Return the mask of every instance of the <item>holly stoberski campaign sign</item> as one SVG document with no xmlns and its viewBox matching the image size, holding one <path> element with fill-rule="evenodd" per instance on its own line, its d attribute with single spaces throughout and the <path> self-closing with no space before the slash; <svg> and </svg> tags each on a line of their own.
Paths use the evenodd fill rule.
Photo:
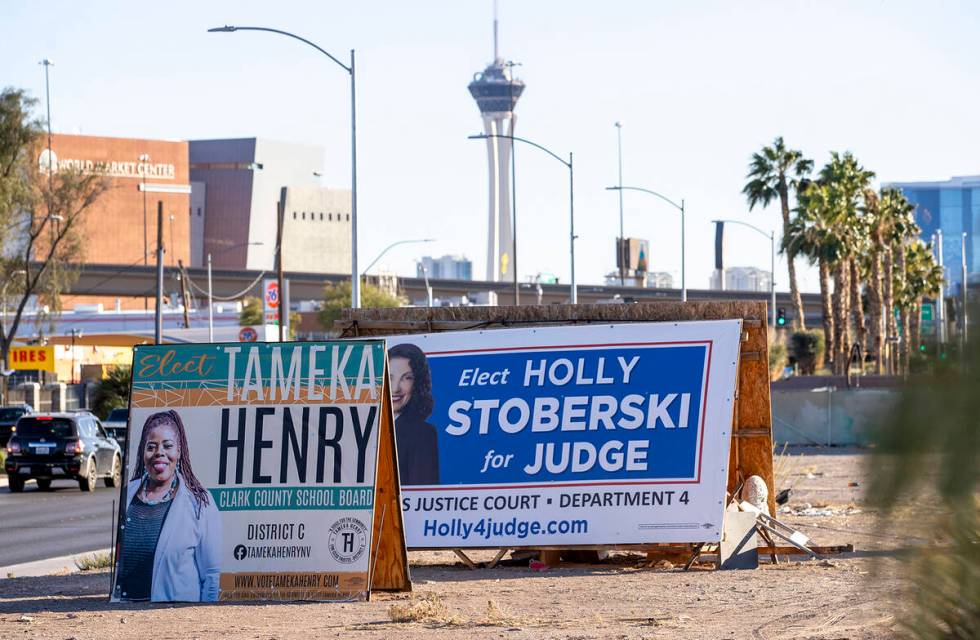
<svg viewBox="0 0 980 640">
<path fill-rule="evenodd" d="M 724 509 L 741 320 L 509 329 L 389 337 L 389 367 L 408 547 L 440 548 L 719 541 Z"/>
<path fill-rule="evenodd" d="M 161 345 L 135 347 L 129 426 L 119 532 L 119 553 L 112 593 L 113 600 L 194 601 L 239 600 L 322 600 L 362 598 L 368 593 L 379 435 L 386 402 L 384 341 L 357 342 Z"/>
</svg>

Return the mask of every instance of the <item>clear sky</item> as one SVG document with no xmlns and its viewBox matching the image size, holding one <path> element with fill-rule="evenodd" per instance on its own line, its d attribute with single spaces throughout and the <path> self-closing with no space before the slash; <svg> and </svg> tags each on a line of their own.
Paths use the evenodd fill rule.
<svg viewBox="0 0 980 640">
<path fill-rule="evenodd" d="M 624 183 L 649 188 L 688 203 L 688 287 L 706 287 L 713 265 L 712 218 L 732 217 L 779 230 L 778 207 L 749 213 L 741 192 L 749 154 L 778 135 L 822 165 L 831 150 L 850 150 L 883 181 L 942 178 L 980 172 L 977 106 L 980 102 L 980 4 L 974 2 L 824 1 L 669 1 L 499 0 L 501 56 L 522 63 L 517 73 L 528 85 L 517 107 L 517 133 L 564 154 L 575 152 L 579 283 L 598 283 L 614 266 L 614 239 L 618 232 L 618 199 L 603 188 L 616 182 L 616 120 L 623 121 Z M 414 261 L 422 254 L 464 253 L 483 276 L 487 196 L 485 143 L 466 139 L 481 130 L 480 116 L 465 86 L 492 58 L 491 0 L 347 1 L 126 1 L 3 0 L 0 18 L 0 84 L 21 87 L 44 99 L 42 57 L 52 58 L 52 120 L 56 131 L 111 136 L 186 139 L 255 136 L 324 145 L 324 185 L 349 186 L 349 97 L 346 73 L 313 50 L 291 39 L 260 33 L 208 34 L 206 28 L 226 24 L 266 26 L 296 32 L 342 58 L 357 48 L 361 266 L 395 240 L 434 236 L 436 244 L 397 247 L 380 264 L 405 275 L 414 274 Z M 519 273 L 550 272 L 568 280 L 567 169 L 527 146 L 517 156 Z M 680 273 L 679 217 L 673 209 L 644 194 L 626 194 L 625 234 L 651 240 L 651 269 Z M 749 230 L 729 230 L 727 265 L 769 266 L 768 242 Z M 815 271 L 803 270 L 803 290 L 817 290 Z M 785 267 L 777 265 L 777 284 L 786 289 Z"/>
</svg>

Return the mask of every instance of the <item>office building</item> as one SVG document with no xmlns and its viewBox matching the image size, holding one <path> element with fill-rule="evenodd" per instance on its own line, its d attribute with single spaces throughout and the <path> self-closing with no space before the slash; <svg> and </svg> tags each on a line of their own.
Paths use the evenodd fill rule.
<svg viewBox="0 0 980 640">
<path fill-rule="evenodd" d="M 190 140 L 190 180 L 204 185 L 204 232 L 201 244 L 202 262 L 210 252 L 214 268 L 268 270 L 274 267 L 275 257 L 277 205 L 286 187 L 283 234 L 283 264 L 285 270 L 318 273 L 350 273 L 351 257 L 350 189 L 330 189 L 319 186 L 319 176 L 325 153 L 322 147 L 276 141 L 260 138 Z"/>
<path fill-rule="evenodd" d="M 497 38 L 497 21 L 495 16 L 493 25 L 494 43 L 493 61 L 481 72 L 476 74 L 468 87 L 480 110 L 487 139 L 489 208 L 488 225 L 486 281 L 513 281 L 513 239 L 510 178 L 512 141 L 508 138 L 495 136 L 513 136 L 515 120 L 514 108 L 525 87 L 523 81 L 513 78 L 512 66 L 499 56 Z"/>
<path fill-rule="evenodd" d="M 436 259 L 430 256 L 424 256 L 417 265 L 417 277 L 421 278 L 426 277 L 434 279 L 472 280 L 472 262 L 464 256 L 445 255 Z"/>
<path fill-rule="evenodd" d="M 898 188 L 915 207 L 915 218 L 922 231 L 921 236 L 924 241 L 931 242 L 937 231 L 942 231 L 943 241 L 943 251 L 942 262 L 945 269 L 948 295 L 959 291 L 962 280 L 962 235 L 966 232 L 966 262 L 969 282 L 970 274 L 980 273 L 980 175 L 955 177 L 945 181 L 923 182 L 890 182 L 881 186 Z"/>
</svg>

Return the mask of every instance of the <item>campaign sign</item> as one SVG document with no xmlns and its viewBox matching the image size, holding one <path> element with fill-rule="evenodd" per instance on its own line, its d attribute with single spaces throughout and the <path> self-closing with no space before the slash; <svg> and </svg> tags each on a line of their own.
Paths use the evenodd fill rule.
<svg viewBox="0 0 980 640">
<path fill-rule="evenodd" d="M 741 320 L 466 331 L 391 337 L 388 341 L 389 370 L 408 544 L 409 548 L 455 548 L 719 541 L 723 519 Z"/>
<path fill-rule="evenodd" d="M 355 342 L 252 343 L 135 346 L 119 532 L 119 552 L 112 591 L 113 601 L 324 600 L 365 598 L 368 591 L 380 430 L 388 428 L 385 348 L 383 340 Z"/>
</svg>

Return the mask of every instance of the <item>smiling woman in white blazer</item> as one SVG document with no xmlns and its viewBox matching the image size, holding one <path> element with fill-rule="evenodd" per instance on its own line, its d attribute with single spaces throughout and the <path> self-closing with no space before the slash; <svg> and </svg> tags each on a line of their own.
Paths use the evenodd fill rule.
<svg viewBox="0 0 980 640">
<path fill-rule="evenodd" d="M 182 601 L 217 601 L 219 596 L 221 541 L 221 523 L 217 509 L 207 491 L 196 478 L 191 467 L 186 435 L 179 415 L 174 410 L 152 414 L 143 426 L 134 473 L 128 486 L 122 544 L 113 596 L 122 600 Z"/>
</svg>

